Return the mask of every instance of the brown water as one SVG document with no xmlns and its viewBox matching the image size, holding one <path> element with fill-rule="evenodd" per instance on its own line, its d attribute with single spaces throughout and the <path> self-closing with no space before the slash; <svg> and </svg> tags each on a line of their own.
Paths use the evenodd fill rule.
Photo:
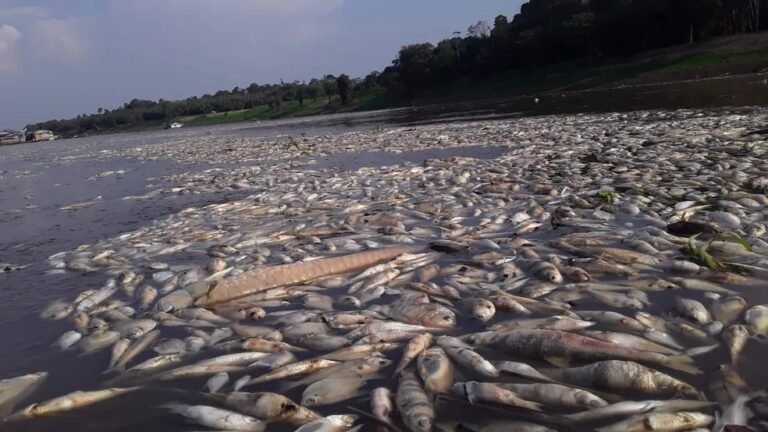
<svg viewBox="0 0 768 432">
<path fill-rule="evenodd" d="M 120 149 L 188 136 L 275 136 L 285 134 L 328 134 L 406 124 L 415 124 L 564 112 L 768 104 L 768 90 L 764 75 L 678 84 L 570 93 L 564 96 L 543 94 L 538 105 L 529 97 L 500 101 L 412 109 L 308 119 L 116 135 L 0 147 L 0 262 L 29 265 L 22 271 L 0 275 L 0 379 L 45 370 L 51 376 L 30 400 L 44 400 L 76 390 L 95 388 L 105 379 L 101 372 L 108 360 L 108 352 L 79 357 L 71 352 L 60 353 L 48 345 L 69 328 L 69 323 L 44 321 L 36 317 L 41 307 L 56 298 L 72 298 L 75 293 L 104 284 L 99 276 L 67 274 L 47 277 L 47 256 L 149 224 L 153 220 L 190 206 L 230 201 L 250 194 L 246 191 L 184 196 L 144 201 L 121 200 L 126 196 L 144 193 L 150 184 L 157 186 L 158 181 L 147 179 L 208 168 L 170 162 L 82 157 L 106 149 Z M 148 387 L 134 394 L 52 418 L 0 426 L 2 431 L 147 431 L 194 430 L 155 406 L 170 399 L 194 402 L 197 396 L 168 389 Z M 343 169 L 421 161 L 436 157 L 463 156 L 494 158 L 503 149 L 490 147 L 466 147 L 403 153 L 369 152 L 327 156 L 313 161 L 317 168 L 336 166 Z M 768 354 L 767 346 L 749 343 L 743 355 L 748 359 L 741 372 L 755 388 L 768 388 L 768 377 L 756 363 Z M 457 420 L 476 418 L 478 411 L 455 402 L 441 401 L 440 411 L 457 413 Z M 700 364 L 713 370 L 727 354 L 719 349 L 700 358 Z M 659 314 L 667 310 L 673 294 L 660 294 L 650 311 Z M 62 206 L 102 197 L 90 207 L 70 212 L 58 210 Z M 745 293 L 749 302 L 768 303 L 768 294 L 762 291 Z M 125 174 L 88 181 L 91 177 L 103 171 L 125 169 Z M 198 390 L 205 379 L 174 383 L 179 388 Z M 463 332 L 478 323 L 459 322 Z M 300 388 L 286 395 L 300 400 Z M 364 410 L 367 402 L 356 400 L 352 404 Z M 708 378 L 704 375 L 692 384 L 703 385 Z M 272 427 L 268 430 L 292 430 L 288 427 Z M 337 411 L 346 412 L 342 403 Z M 334 406 L 322 411 L 334 412 Z"/>
</svg>

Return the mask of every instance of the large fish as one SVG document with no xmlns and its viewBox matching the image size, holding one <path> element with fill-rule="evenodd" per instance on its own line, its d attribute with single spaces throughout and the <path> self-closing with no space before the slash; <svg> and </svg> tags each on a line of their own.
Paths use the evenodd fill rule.
<svg viewBox="0 0 768 432">
<path fill-rule="evenodd" d="M 423 388 L 415 374 L 409 370 L 404 370 L 401 374 L 396 396 L 396 405 L 403 421 L 410 431 L 417 432 L 428 432 L 432 430 L 435 417 L 435 412 L 433 404 Z"/>
<path fill-rule="evenodd" d="M 48 372 L 38 372 L 17 377 L 0 380 L 0 419 L 12 412 L 16 404 L 32 394 L 42 383 L 48 376 Z"/>
<path fill-rule="evenodd" d="M 701 373 L 689 357 L 677 356 L 671 356 L 645 351 L 641 351 L 623 347 L 596 339 L 571 333 L 549 330 L 510 330 L 505 331 L 477 333 L 466 337 L 467 341 L 476 346 L 486 346 L 500 349 L 512 354 L 546 359 L 556 365 L 563 365 L 572 360 L 611 360 L 615 359 L 640 361 L 658 364 L 690 373 Z"/>
<path fill-rule="evenodd" d="M 304 283 L 321 278 L 360 270 L 406 253 L 415 253 L 420 251 L 424 248 L 420 246 L 399 246 L 366 251 L 343 256 L 319 259 L 311 261 L 259 268 L 219 282 L 209 289 L 207 293 L 196 301 L 195 305 L 202 306 L 225 302 L 273 288 Z"/>
<path fill-rule="evenodd" d="M 695 387 L 663 373 L 630 361 L 611 360 L 597 362 L 584 366 L 552 370 L 547 374 L 556 380 L 594 389 L 619 394 L 631 393 L 649 396 L 671 396 L 679 393 L 694 397 L 701 397 L 702 395 Z"/>
<path fill-rule="evenodd" d="M 131 387 L 127 388 L 111 388 L 93 391 L 76 391 L 72 393 L 45 401 L 32 404 L 19 411 L 6 419 L 11 420 L 51 415 L 84 407 L 136 390 L 140 387 Z"/>
</svg>

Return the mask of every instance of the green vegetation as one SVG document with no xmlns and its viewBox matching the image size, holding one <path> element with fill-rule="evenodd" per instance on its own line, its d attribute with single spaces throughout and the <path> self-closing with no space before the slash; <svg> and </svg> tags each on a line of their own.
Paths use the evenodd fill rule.
<svg viewBox="0 0 768 432">
<path fill-rule="evenodd" d="M 768 48 L 759 49 L 741 52 L 715 52 L 695 54 L 681 58 L 660 69 L 663 71 L 677 71 L 695 69 L 699 69 L 728 64 L 764 64 L 768 65 Z"/>
<path fill-rule="evenodd" d="M 191 124 L 205 124 L 351 111 L 407 104 L 415 100 L 462 99 L 558 90 L 584 89 L 620 81 L 677 79 L 706 73 L 742 72 L 768 67 L 768 50 L 719 49 L 683 56 L 661 55 L 643 58 L 652 50 L 678 45 L 700 43 L 716 37 L 756 32 L 768 26 L 768 4 L 765 0 L 529 0 L 511 20 L 501 14 L 490 24 L 482 21 L 470 26 L 463 37 L 460 32 L 436 44 L 422 43 L 404 46 L 390 66 L 361 78 L 328 75 L 305 82 L 251 85 L 177 101 L 133 100 L 113 110 L 99 108 L 95 114 L 28 125 L 29 129 L 49 129 L 60 135 L 67 136 L 159 126 L 175 121 Z"/>
</svg>

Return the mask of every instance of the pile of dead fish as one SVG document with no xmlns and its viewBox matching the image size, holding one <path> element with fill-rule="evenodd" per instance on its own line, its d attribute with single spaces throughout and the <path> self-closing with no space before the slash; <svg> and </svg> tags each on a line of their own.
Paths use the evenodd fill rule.
<svg viewBox="0 0 768 432">
<path fill-rule="evenodd" d="M 555 117 L 453 126 L 453 130 L 484 135 L 483 144 L 509 144 L 509 153 L 497 159 L 452 158 L 349 172 L 285 168 L 281 175 L 254 175 L 249 182 L 253 194 L 247 199 L 185 210 L 132 232 L 50 256 L 51 274 L 78 272 L 103 279 L 105 285 L 47 305 L 40 315 L 72 325 L 54 344 L 58 349 L 102 355 L 107 376 L 102 388 L 76 392 L 16 409 L 46 377 L 45 372 L 0 381 L 0 409 L 12 422 L 53 415 L 104 401 L 151 385 L 173 387 L 197 393 L 202 384 L 206 403 L 194 405 L 171 400 L 157 409 L 210 429 L 250 431 L 270 430 L 343 431 L 364 426 L 413 431 L 611 431 L 768 430 L 768 379 L 758 370 L 768 335 L 768 244 L 766 240 L 768 165 L 765 140 L 746 133 L 760 124 L 761 116 L 689 111 L 657 114 L 644 113 Z M 438 128 L 430 126 L 410 131 L 413 140 Z M 231 179 L 243 174 L 235 170 L 214 174 Z M 366 133 L 385 142 L 389 131 Z"/>
</svg>

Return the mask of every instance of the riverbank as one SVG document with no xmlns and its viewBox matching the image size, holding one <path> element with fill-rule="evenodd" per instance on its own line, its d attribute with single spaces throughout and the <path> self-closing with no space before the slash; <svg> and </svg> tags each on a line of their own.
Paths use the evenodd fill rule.
<svg viewBox="0 0 768 432">
<path fill-rule="evenodd" d="M 573 91 L 596 90 L 613 87 L 627 87 L 665 83 L 669 85 L 707 78 L 747 75 L 768 71 L 768 34 L 760 33 L 721 38 L 694 45 L 686 45 L 662 49 L 625 59 L 609 60 L 599 65 L 589 65 L 584 61 L 569 62 L 538 69 L 519 69 L 482 79 L 466 79 L 445 87 L 424 92 L 411 99 L 388 95 L 382 91 L 371 91 L 358 98 L 354 98 L 349 105 L 342 105 L 336 96 L 330 102 L 326 99 L 307 100 L 301 105 L 296 101 L 288 102 L 278 109 L 264 105 L 253 109 L 176 118 L 176 120 L 190 126 L 208 125 L 246 121 L 258 121 L 379 109 L 390 107 L 421 106 L 436 104 L 478 102 L 489 99 L 508 98 L 529 95 L 533 96 L 566 95 Z"/>
</svg>

